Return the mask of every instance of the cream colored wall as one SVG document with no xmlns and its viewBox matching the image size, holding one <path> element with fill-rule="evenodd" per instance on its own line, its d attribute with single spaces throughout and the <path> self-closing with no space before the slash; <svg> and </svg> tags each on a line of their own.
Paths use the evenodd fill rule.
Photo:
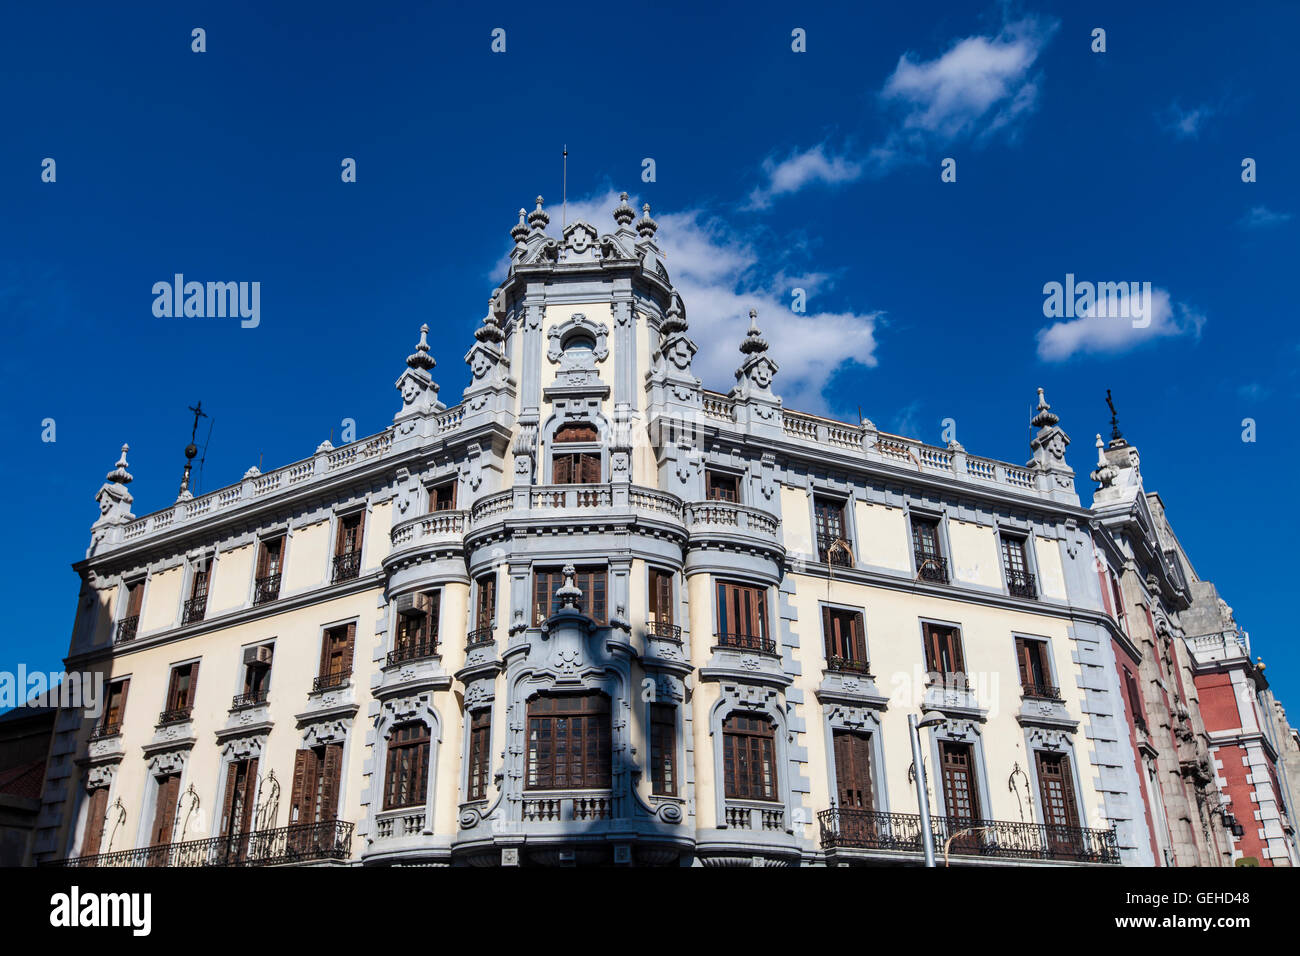
<svg viewBox="0 0 1300 956">
<path fill-rule="evenodd" d="M 780 485 L 783 538 L 783 542 L 787 551 L 793 554 L 816 554 L 816 549 L 813 543 L 808 495 L 804 489 L 787 487 Z"/>
<path fill-rule="evenodd" d="M 908 572 L 912 569 L 909 554 L 910 538 L 904 512 L 900 509 L 858 501 L 856 505 L 856 518 L 857 532 L 855 544 L 859 562 L 871 566 Z"/>
<path fill-rule="evenodd" d="M 692 719 L 694 762 L 695 807 L 697 826 L 703 828 L 716 827 L 714 757 L 709 717 L 711 709 L 720 697 L 720 690 L 716 682 L 695 681 L 690 703 Z M 697 669 L 705 665 L 710 656 L 714 633 L 710 593 L 712 578 L 707 574 L 695 574 L 686 578 L 692 662 Z"/>
<path fill-rule="evenodd" d="M 391 549 L 391 539 L 390 539 L 392 511 L 391 503 L 385 502 L 373 505 L 367 517 L 367 528 L 364 533 L 363 546 L 363 572 L 377 568 Z"/>
<path fill-rule="evenodd" d="M 215 564 L 207 608 L 209 615 L 243 606 L 248 603 L 250 585 L 254 571 L 254 562 L 258 548 L 252 544 L 220 552 Z"/>
<path fill-rule="evenodd" d="M 636 311 L 634 315 L 634 327 L 636 339 L 636 368 L 632 385 L 635 394 L 639 394 L 642 398 L 638 403 L 643 415 L 648 403 L 648 392 L 645 385 L 646 375 L 651 367 L 652 339 L 657 339 L 658 335 L 652 335 L 643 313 Z M 650 487 L 658 487 L 658 471 L 654 449 L 650 442 L 645 419 L 638 420 L 634 431 L 633 472 L 632 482 Z"/>
<path fill-rule="evenodd" d="M 331 525 L 327 519 L 313 524 L 292 529 L 285 557 L 285 566 L 282 595 L 287 595 L 321 587 L 325 582 L 325 572 L 331 546 L 330 533 Z"/>
<path fill-rule="evenodd" d="M 603 361 L 596 364 L 596 370 L 602 381 L 611 391 L 611 397 L 602 400 L 601 413 L 611 419 L 612 395 L 615 385 L 615 371 L 617 359 L 617 349 L 613 327 L 612 308 L 609 303 L 585 303 L 551 306 L 546 308 L 541 329 L 540 386 L 543 391 L 554 383 L 560 365 L 550 361 L 546 354 L 550 341 L 548 337 L 550 328 L 567 323 L 573 314 L 581 313 L 591 322 L 605 325 L 608 330 L 606 341 L 608 355 Z"/>
<path fill-rule="evenodd" d="M 455 833 L 457 828 L 460 796 L 459 783 L 463 772 L 464 712 L 459 697 L 449 690 L 435 693 L 433 702 L 441 721 L 441 735 L 434 781 L 433 825 L 437 833 Z M 453 673 L 465 664 L 465 641 L 470 625 L 470 587 L 466 584 L 453 582 L 443 585 L 440 607 L 439 645 L 445 670 Z"/>
<path fill-rule="evenodd" d="M 1064 600 L 1067 595 L 1063 567 L 1058 542 L 1037 535 L 1034 540 L 1035 557 L 1039 574 L 1039 584 L 1044 596 Z"/>
<path fill-rule="evenodd" d="M 1001 589 L 1003 582 L 1002 573 L 996 538 L 992 528 L 950 519 L 947 526 L 954 576 L 958 581 Z"/>
<path fill-rule="evenodd" d="M 172 626 L 176 622 L 182 584 L 185 570 L 183 564 L 150 576 L 143 604 L 139 629 L 141 634 Z"/>
</svg>

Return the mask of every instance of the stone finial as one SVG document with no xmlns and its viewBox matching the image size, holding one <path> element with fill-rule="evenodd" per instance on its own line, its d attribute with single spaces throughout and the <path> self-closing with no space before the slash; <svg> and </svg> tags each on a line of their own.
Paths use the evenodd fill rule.
<svg viewBox="0 0 1300 956">
<path fill-rule="evenodd" d="M 121 447 L 121 453 L 114 470 L 107 474 L 106 481 L 125 486 L 132 482 L 133 477 L 130 473 L 126 471 L 128 464 L 126 455 L 129 449 L 129 445 L 124 443 Z"/>
<path fill-rule="evenodd" d="M 584 593 L 575 584 L 576 568 L 572 563 L 568 563 L 562 568 L 563 584 L 556 592 L 556 596 L 560 601 L 561 609 L 567 608 L 577 610 Z"/>
<path fill-rule="evenodd" d="M 746 335 L 739 348 L 741 352 L 747 355 L 760 354 L 768 351 L 768 345 L 757 326 L 757 310 L 752 308 L 749 312 L 750 320 L 750 326 Z"/>
<path fill-rule="evenodd" d="M 660 325 L 660 331 L 662 335 L 666 336 L 687 331 L 688 325 L 685 319 L 680 296 L 674 292 L 667 311 Z"/>
<path fill-rule="evenodd" d="M 1051 406 L 1047 403 L 1043 387 L 1038 387 L 1037 392 L 1038 396 L 1037 413 L 1031 420 L 1031 425 L 1038 428 L 1045 428 L 1057 425 L 1060 417 L 1050 411 Z"/>
<path fill-rule="evenodd" d="M 648 240 L 653 237 L 658 228 L 658 224 L 650 217 L 650 205 L 648 202 L 643 204 L 643 216 L 637 223 L 636 228 L 639 235 L 644 239 Z"/>
<path fill-rule="evenodd" d="M 628 193 L 622 192 L 620 195 L 620 203 L 613 211 L 613 217 L 618 226 L 622 227 L 626 227 L 631 224 L 635 217 L 635 211 L 628 203 Z"/>
<path fill-rule="evenodd" d="M 530 230 L 526 222 L 526 212 L 525 208 L 521 207 L 518 212 L 518 222 L 509 232 L 517 245 L 524 245 Z"/>
<path fill-rule="evenodd" d="M 406 364 L 413 369 L 432 370 L 436 365 L 436 361 L 429 353 L 429 345 L 427 341 L 428 325 L 423 323 L 420 330 L 420 338 L 416 347 L 416 351 L 407 357 Z"/>
<path fill-rule="evenodd" d="M 1107 488 L 1111 486 L 1118 474 L 1117 469 L 1105 459 L 1105 444 L 1098 432 L 1095 443 L 1098 451 L 1098 466 L 1090 475 L 1091 479 L 1096 482 L 1103 488 Z"/>
<path fill-rule="evenodd" d="M 495 295 L 489 298 L 489 309 L 483 320 L 481 325 L 474 334 L 477 341 L 498 344 L 503 341 L 505 336 L 500 327 L 494 309 Z"/>
<path fill-rule="evenodd" d="M 550 221 L 550 216 L 543 209 L 543 197 L 539 194 L 536 198 L 536 209 L 526 217 L 534 233 L 543 233 Z"/>
</svg>

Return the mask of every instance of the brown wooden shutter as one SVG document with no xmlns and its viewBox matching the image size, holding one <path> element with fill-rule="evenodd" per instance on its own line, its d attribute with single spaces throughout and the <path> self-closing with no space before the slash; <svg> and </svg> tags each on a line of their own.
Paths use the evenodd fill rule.
<svg viewBox="0 0 1300 956">
<path fill-rule="evenodd" d="M 301 749 L 296 752 L 290 804 L 290 824 L 315 822 L 309 818 L 315 793 L 318 770 L 318 760 L 315 751 L 311 749 Z"/>
<path fill-rule="evenodd" d="M 92 790 L 87 811 L 83 842 L 80 856 L 94 856 L 99 854 L 106 820 L 108 791 L 107 787 L 100 787 Z"/>
<path fill-rule="evenodd" d="M 179 790 L 180 776 L 173 774 L 160 779 L 158 783 L 151 843 L 156 846 L 172 842 L 172 836 L 180 795 Z"/>
<path fill-rule="evenodd" d="M 571 455 L 554 455 L 553 460 L 552 481 L 556 484 L 564 484 L 571 483 L 572 467 Z"/>
<path fill-rule="evenodd" d="M 240 824 L 240 833 L 248 833 L 251 829 L 258 790 L 258 774 L 259 758 L 253 757 L 248 759 L 243 791 L 243 803 Z"/>
<path fill-rule="evenodd" d="M 141 612 L 144 582 L 140 581 L 128 587 L 128 596 L 126 616 L 138 616 Z"/>
<path fill-rule="evenodd" d="M 601 479 L 601 474 L 600 459 L 599 455 L 587 453 L 581 456 L 582 470 L 582 474 L 580 480 L 583 483 L 599 483 Z"/>
<path fill-rule="evenodd" d="M 1020 681 L 1022 688 L 1030 687 L 1032 680 L 1032 667 L 1029 656 L 1030 650 L 1027 641 L 1022 638 L 1015 638 Z"/>
<path fill-rule="evenodd" d="M 866 734 L 838 730 L 833 733 L 835 765 L 839 805 L 843 808 L 872 810 L 875 803 L 871 776 L 870 739 Z"/>
<path fill-rule="evenodd" d="M 192 708 L 196 700 L 197 686 L 199 674 L 199 661 L 194 661 L 190 667 L 190 674 L 188 700 L 185 705 Z"/>
<path fill-rule="evenodd" d="M 337 820 L 342 754 L 342 744 L 328 744 L 325 748 L 321 805 L 319 812 L 321 821 Z"/>
<path fill-rule="evenodd" d="M 220 821 L 220 834 L 223 838 L 231 832 L 231 812 L 234 805 L 237 787 L 239 780 L 240 761 L 231 761 L 228 765 L 226 784 Z"/>
<path fill-rule="evenodd" d="M 347 626 L 342 658 L 341 672 L 347 674 L 351 674 L 353 662 L 356 624 L 351 622 Z"/>
</svg>

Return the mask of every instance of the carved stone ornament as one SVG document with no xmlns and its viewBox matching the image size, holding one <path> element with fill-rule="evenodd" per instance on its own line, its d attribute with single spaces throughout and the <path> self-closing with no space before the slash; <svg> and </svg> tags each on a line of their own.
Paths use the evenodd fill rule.
<svg viewBox="0 0 1300 956">
<path fill-rule="evenodd" d="M 547 332 L 548 342 L 547 358 L 553 363 L 558 363 L 566 353 L 566 346 L 572 336 L 584 334 L 596 343 L 589 353 L 596 363 L 603 362 L 608 356 L 608 327 L 604 324 L 591 321 L 582 313 L 573 313 L 567 321 L 551 327 Z"/>
</svg>

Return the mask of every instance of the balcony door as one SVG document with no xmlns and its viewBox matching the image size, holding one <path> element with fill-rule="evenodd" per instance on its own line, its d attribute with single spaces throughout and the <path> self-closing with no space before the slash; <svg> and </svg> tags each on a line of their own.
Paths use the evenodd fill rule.
<svg viewBox="0 0 1300 956">
<path fill-rule="evenodd" d="M 173 836 L 181 792 L 179 774 L 170 774 L 156 778 L 157 784 L 153 820 L 150 832 L 150 845 L 156 847 L 164 847 L 173 842 Z M 167 866 L 169 857 L 165 851 L 149 854 L 149 863 L 153 866 Z"/>
<path fill-rule="evenodd" d="M 974 758 L 971 745 L 944 741 L 940 745 L 942 777 L 949 836 L 976 825 L 980 819 L 980 812 Z M 962 834 L 951 842 L 954 848 L 969 850 L 978 847 L 978 833 Z"/>
<path fill-rule="evenodd" d="M 601 482 L 601 459 L 598 430 L 592 425 L 583 421 L 563 426 L 557 430 L 553 439 L 552 468 L 552 483 L 557 484 L 593 484 Z"/>
<path fill-rule="evenodd" d="M 248 835 L 251 831 L 256 800 L 258 757 L 234 761 L 228 765 L 226 785 L 222 811 L 220 835 L 225 839 L 225 851 L 231 858 L 242 859 L 246 856 Z"/>
<path fill-rule="evenodd" d="M 1049 848 L 1056 854 L 1078 849 L 1079 829 L 1079 819 L 1069 761 L 1067 754 L 1035 751 L 1040 800 Z"/>
</svg>

